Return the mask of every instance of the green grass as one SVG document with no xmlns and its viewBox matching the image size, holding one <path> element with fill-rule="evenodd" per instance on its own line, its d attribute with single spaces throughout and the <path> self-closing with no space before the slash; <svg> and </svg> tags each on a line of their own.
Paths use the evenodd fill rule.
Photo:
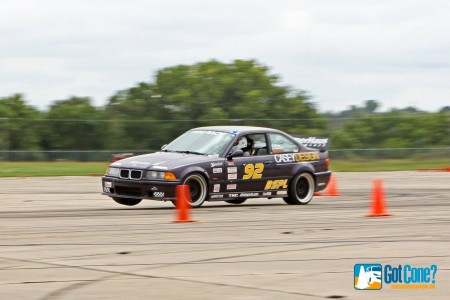
<svg viewBox="0 0 450 300">
<path fill-rule="evenodd" d="M 448 159 L 418 160 L 410 159 L 391 159 L 369 160 L 330 160 L 330 168 L 332 171 L 347 172 L 362 172 L 385 171 L 393 171 L 416 170 L 425 169 L 429 170 L 434 169 L 441 169 L 450 167 L 450 158 Z"/>
<path fill-rule="evenodd" d="M 84 176 L 103 175 L 109 163 L 101 162 L 0 162 L 0 177 L 21 177 L 44 176 Z"/>
<path fill-rule="evenodd" d="M 104 162 L 0 162 L 0 177 L 21 177 L 44 176 L 98 176 L 104 174 L 108 163 Z M 439 159 L 423 161 L 419 161 L 411 159 L 397 159 L 369 160 L 365 161 L 361 160 L 332 160 L 330 162 L 330 167 L 331 171 L 350 172 L 391 171 L 426 169 L 440 169 L 450 167 L 450 159 Z"/>
</svg>

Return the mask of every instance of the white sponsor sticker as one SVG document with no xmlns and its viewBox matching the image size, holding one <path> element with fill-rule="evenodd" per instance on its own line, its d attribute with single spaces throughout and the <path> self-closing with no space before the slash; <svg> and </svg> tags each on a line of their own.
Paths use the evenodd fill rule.
<svg viewBox="0 0 450 300">
<path fill-rule="evenodd" d="M 158 197 L 156 198 L 163 197 L 164 197 L 165 193 L 163 192 L 154 192 L 153 195 L 153 197 Z"/>
<path fill-rule="evenodd" d="M 227 190 L 235 190 L 237 187 L 237 185 L 235 184 L 228 184 L 227 186 Z"/>
<path fill-rule="evenodd" d="M 227 169 L 228 173 L 237 173 L 237 167 L 228 167 Z"/>
<path fill-rule="evenodd" d="M 211 167 L 214 167 L 212 168 L 217 167 L 222 167 L 223 165 L 223 163 L 221 162 L 212 162 L 211 165 Z"/>
<path fill-rule="evenodd" d="M 264 196 L 268 196 L 272 195 L 272 192 L 263 192 L 262 196 L 263 195 Z"/>
<path fill-rule="evenodd" d="M 222 170 L 224 169 L 220 168 L 213 168 L 213 173 L 217 174 L 218 173 L 222 173 Z"/>
<path fill-rule="evenodd" d="M 231 194 L 229 194 L 227 195 L 231 198 L 235 198 L 239 196 L 239 194 L 235 193 Z"/>
<path fill-rule="evenodd" d="M 287 193 L 287 191 L 279 191 L 278 190 L 277 195 L 286 195 Z"/>
<path fill-rule="evenodd" d="M 220 184 L 214 184 L 213 192 L 216 193 L 220 192 Z"/>
<path fill-rule="evenodd" d="M 242 193 L 241 192 L 240 197 L 250 197 L 259 196 L 259 193 Z"/>
<path fill-rule="evenodd" d="M 228 179 L 230 180 L 237 179 L 237 174 L 235 173 L 233 174 L 228 174 Z"/>
<path fill-rule="evenodd" d="M 105 181 L 104 184 L 105 187 L 112 187 L 112 182 Z"/>
<path fill-rule="evenodd" d="M 223 195 L 211 195 L 210 198 L 213 199 L 222 198 L 225 196 Z"/>
</svg>

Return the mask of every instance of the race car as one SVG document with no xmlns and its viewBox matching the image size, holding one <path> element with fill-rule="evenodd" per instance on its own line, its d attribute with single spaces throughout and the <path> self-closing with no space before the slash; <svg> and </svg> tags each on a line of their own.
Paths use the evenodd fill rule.
<svg viewBox="0 0 450 300">
<path fill-rule="evenodd" d="M 287 204 L 296 205 L 307 204 L 312 200 L 314 192 L 323 190 L 328 183 L 331 173 L 328 169 L 329 161 L 328 154 L 329 140 L 324 138 L 308 137 L 296 137 L 275 129 L 243 126 L 210 126 L 191 129 L 163 147 L 158 152 L 131 157 L 117 161 L 109 165 L 106 173 L 102 178 L 102 194 L 110 197 L 119 204 L 133 206 L 145 199 L 176 202 L 176 185 L 188 185 L 190 192 L 190 206 L 199 207 L 206 201 L 225 201 L 232 204 L 241 204 L 249 198 L 282 198 Z"/>
</svg>

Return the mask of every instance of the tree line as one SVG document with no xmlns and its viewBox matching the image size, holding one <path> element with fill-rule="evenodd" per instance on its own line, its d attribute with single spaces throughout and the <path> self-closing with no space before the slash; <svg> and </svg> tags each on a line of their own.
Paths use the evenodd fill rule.
<svg viewBox="0 0 450 300">
<path fill-rule="evenodd" d="M 167 143 L 180 134 L 193 127 L 215 125 L 246 125 L 271 127 L 295 134 L 332 137 L 332 149 L 384 148 L 437 147 L 450 145 L 450 107 L 446 106 L 437 112 L 424 112 L 411 107 L 380 112 L 377 100 L 369 100 L 338 113 L 319 113 L 309 95 L 303 90 L 281 85 L 279 77 L 269 73 L 269 68 L 253 60 L 237 60 L 227 64 L 212 60 L 192 65 L 180 65 L 159 70 L 152 82 L 142 82 L 133 87 L 115 93 L 103 107 L 95 107 L 90 97 L 73 97 L 53 102 L 48 110 L 42 111 L 28 104 L 22 93 L 0 98 L 0 150 L 126 150 L 154 150 Z"/>
</svg>

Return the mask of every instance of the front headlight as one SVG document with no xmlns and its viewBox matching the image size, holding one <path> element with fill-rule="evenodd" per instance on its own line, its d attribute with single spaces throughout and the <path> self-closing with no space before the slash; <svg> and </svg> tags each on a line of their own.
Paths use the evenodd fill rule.
<svg viewBox="0 0 450 300">
<path fill-rule="evenodd" d="M 109 167 L 108 167 L 107 171 L 107 175 L 113 176 L 115 177 L 119 177 L 120 171 L 120 169 L 119 168 Z"/>
<path fill-rule="evenodd" d="M 162 180 L 175 180 L 176 178 L 176 176 L 171 172 L 152 171 L 147 171 L 145 178 L 148 179 L 153 180 L 151 179 Z"/>
<path fill-rule="evenodd" d="M 163 180 L 165 176 L 165 172 L 155 171 L 147 171 L 146 176 L 147 179 L 154 179 Z"/>
</svg>

